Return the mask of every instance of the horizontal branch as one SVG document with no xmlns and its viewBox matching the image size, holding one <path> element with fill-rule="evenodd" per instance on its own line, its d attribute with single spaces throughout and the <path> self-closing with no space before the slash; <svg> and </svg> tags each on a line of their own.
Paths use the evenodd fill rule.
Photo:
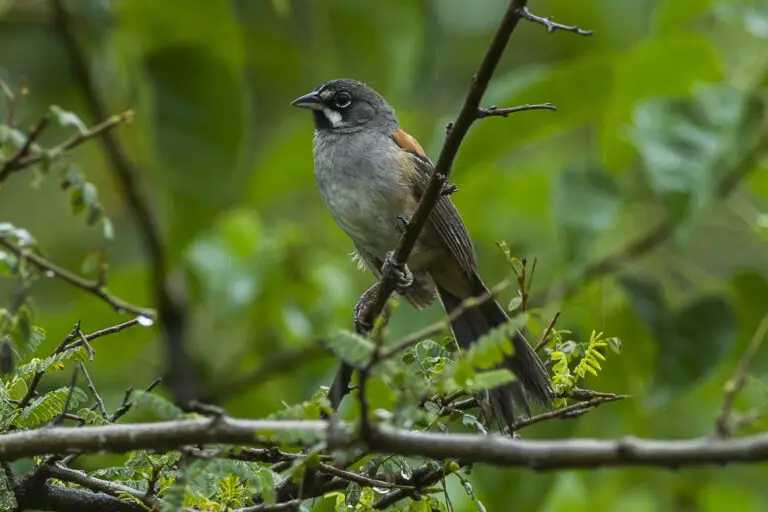
<svg viewBox="0 0 768 512">
<path fill-rule="evenodd" d="M 724 441 L 708 438 L 684 440 L 656 440 L 627 437 L 617 440 L 576 439 L 564 440 L 529 440 L 511 439 L 497 435 L 445 434 L 421 433 L 400 430 L 382 429 L 374 432 L 368 440 L 370 449 L 377 452 L 442 459 L 458 459 L 465 463 L 481 463 L 509 467 L 527 467 L 538 470 L 569 469 L 574 468 L 591 469 L 610 466 L 651 466 L 672 468 L 733 463 L 763 462 L 768 460 L 768 433 Z"/>
<path fill-rule="evenodd" d="M 507 108 L 499 108 L 495 105 L 485 109 L 478 109 L 477 118 L 481 119 L 489 117 L 503 117 L 505 118 L 514 113 L 536 110 L 546 110 L 557 111 L 557 109 L 552 103 L 546 103 L 542 104 L 529 104 Z"/>
<path fill-rule="evenodd" d="M 320 438 L 324 437 L 329 425 L 324 421 L 288 421 L 248 420 L 225 418 L 194 419 L 151 423 L 76 427 L 61 427 L 10 433 L 0 436 L 0 461 L 11 461 L 32 456 L 57 453 L 96 452 L 120 453 L 138 449 L 166 449 L 192 444 L 211 443 L 255 445 L 257 435 L 269 435 L 279 432 L 313 434 Z"/>
<path fill-rule="evenodd" d="M 483 463 L 501 466 L 543 469 L 594 468 L 609 466 L 653 466 L 673 468 L 688 466 L 714 465 L 768 461 L 768 433 L 733 439 L 701 438 L 686 440 L 657 440 L 629 437 L 617 440 L 576 439 L 564 440 L 528 440 L 512 439 L 498 435 L 425 433 L 374 427 L 368 439 L 368 448 L 374 452 L 439 459 L 456 459 L 466 463 Z M 194 419 L 143 424 L 73 427 L 62 427 L 6 434 L 0 437 L 0 460 L 5 461 L 52 453 L 82 452 L 122 452 L 139 449 L 162 449 L 207 443 L 248 445 L 261 444 L 256 436 L 282 433 L 325 438 L 329 422 L 318 420 L 306 421 L 250 420 L 219 418 L 215 419 Z M 341 424 L 340 445 L 350 446 L 358 442 L 357 438 L 345 432 L 348 425 Z"/>
</svg>

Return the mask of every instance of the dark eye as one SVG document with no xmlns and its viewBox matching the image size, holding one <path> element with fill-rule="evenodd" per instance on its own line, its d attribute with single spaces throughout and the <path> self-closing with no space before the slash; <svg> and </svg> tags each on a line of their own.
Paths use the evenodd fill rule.
<svg viewBox="0 0 768 512">
<path fill-rule="evenodd" d="M 335 103 L 338 108 L 346 108 L 351 104 L 352 100 L 351 95 L 348 93 L 343 91 L 336 94 L 335 99 Z"/>
</svg>

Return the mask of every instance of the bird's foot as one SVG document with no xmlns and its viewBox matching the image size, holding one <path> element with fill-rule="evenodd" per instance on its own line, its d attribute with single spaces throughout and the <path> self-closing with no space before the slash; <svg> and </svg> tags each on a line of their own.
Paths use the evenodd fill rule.
<svg viewBox="0 0 768 512">
<path fill-rule="evenodd" d="M 381 269 L 382 275 L 386 276 L 391 272 L 396 276 L 396 288 L 399 294 L 403 294 L 414 283 L 414 276 L 406 264 L 402 263 L 396 262 L 394 258 L 394 250 L 387 253 Z"/>
<path fill-rule="evenodd" d="M 372 322 L 366 317 L 371 303 L 374 299 L 378 284 L 375 284 L 363 293 L 360 297 L 354 308 L 354 325 L 355 329 L 358 334 L 368 334 L 372 329 Z"/>
</svg>

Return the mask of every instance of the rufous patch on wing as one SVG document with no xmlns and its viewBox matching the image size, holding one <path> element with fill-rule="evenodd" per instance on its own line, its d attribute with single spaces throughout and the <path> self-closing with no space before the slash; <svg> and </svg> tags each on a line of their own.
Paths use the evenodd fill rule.
<svg viewBox="0 0 768 512">
<path fill-rule="evenodd" d="M 393 139 L 400 147 L 406 151 L 417 155 L 426 159 L 428 158 L 424 150 L 417 140 L 406 132 L 401 129 L 397 129 L 392 134 Z"/>
</svg>

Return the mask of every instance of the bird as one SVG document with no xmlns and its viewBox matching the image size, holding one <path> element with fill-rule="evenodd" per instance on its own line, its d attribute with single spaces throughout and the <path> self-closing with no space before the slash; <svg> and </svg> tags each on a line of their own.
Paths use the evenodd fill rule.
<svg viewBox="0 0 768 512">
<path fill-rule="evenodd" d="M 438 297 L 448 315 L 466 299 L 490 293 L 478 273 L 473 242 L 449 194 L 440 196 L 405 265 L 394 263 L 393 251 L 430 180 L 434 167 L 419 142 L 401 128 L 394 109 L 379 93 L 364 83 L 353 79 L 343 78 L 328 81 L 292 101 L 293 106 L 311 111 L 314 119 L 313 155 L 315 181 L 322 201 L 336 223 L 354 243 L 355 259 L 380 279 L 386 266 L 396 273 L 398 291 L 417 309 L 426 308 Z M 518 329 L 511 335 L 514 352 L 501 363 L 501 367 L 509 369 L 517 379 L 500 387 L 487 391 L 493 421 L 512 432 L 518 415 L 530 416 L 529 399 L 548 407 L 552 406 L 554 395 L 551 381 L 545 365 Z M 465 351 L 482 336 L 494 328 L 508 322 L 509 317 L 498 303 L 492 299 L 466 311 L 452 320 L 450 327 L 459 347 Z M 361 295 L 355 309 L 355 323 L 359 330 L 371 329 L 360 315 L 375 293 L 375 284 Z M 339 371 L 351 375 L 351 368 L 343 368 Z"/>
</svg>

